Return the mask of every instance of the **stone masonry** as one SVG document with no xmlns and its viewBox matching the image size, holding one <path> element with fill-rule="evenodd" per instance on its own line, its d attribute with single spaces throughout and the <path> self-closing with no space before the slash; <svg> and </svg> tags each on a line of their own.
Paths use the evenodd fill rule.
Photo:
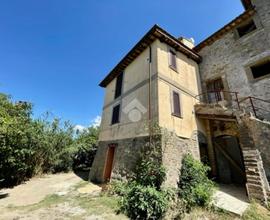
<svg viewBox="0 0 270 220">
<path fill-rule="evenodd" d="M 199 66 L 204 90 L 206 89 L 207 82 L 218 78 L 222 78 L 225 89 L 234 92 L 239 92 L 240 99 L 249 96 L 254 96 L 266 100 L 270 100 L 270 81 L 269 76 L 259 80 L 250 79 L 250 66 L 262 61 L 270 58 L 270 0 L 253 0 L 256 12 L 252 19 L 254 20 L 257 28 L 256 30 L 240 38 L 239 37 L 235 29 L 230 31 L 219 39 L 215 40 L 212 44 L 202 48 L 199 52 L 203 59 Z M 270 105 L 256 100 L 255 104 L 266 109 L 270 109 Z M 270 114 L 266 111 L 263 112 L 265 118 L 270 118 Z"/>
<path fill-rule="evenodd" d="M 99 142 L 99 147 L 93 164 L 91 170 L 90 174 L 89 179 L 94 182 L 101 183 L 105 181 L 103 177 L 106 161 L 106 156 L 109 144 L 114 144 L 116 147 L 111 178 L 114 179 L 124 180 L 130 178 L 134 172 L 137 163 L 143 150 L 143 147 L 149 144 L 149 136 L 136 138 L 108 141 Z M 161 136 L 162 142 L 158 141 L 157 138 L 155 140 L 157 144 L 154 146 L 157 147 L 162 146 L 162 163 L 166 169 L 166 180 L 164 185 L 172 187 L 177 187 L 177 184 L 183 156 L 188 153 L 193 155 L 195 158 L 199 159 L 199 150 L 197 142 L 197 136 L 196 131 L 191 139 L 181 138 L 176 136 L 174 132 L 170 132 L 164 131 Z"/>
<path fill-rule="evenodd" d="M 106 156 L 109 144 L 115 144 L 116 148 L 113 162 L 112 179 L 123 179 L 127 178 L 132 175 L 137 162 L 139 158 L 142 147 L 149 141 L 149 136 L 145 136 L 143 137 L 131 138 L 119 140 L 109 141 L 105 141 L 99 142 L 99 147 L 92 166 L 90 174 L 89 179 L 94 182 L 101 183 L 105 181 L 103 175 L 105 167 L 106 161 Z"/>
<path fill-rule="evenodd" d="M 163 150 L 162 153 L 162 164 L 165 166 L 167 175 L 166 174 L 166 179 L 164 185 L 173 187 L 177 187 L 177 183 L 179 179 L 179 177 L 183 156 L 186 154 L 191 154 L 195 157 L 194 158 L 198 159 L 200 158 L 199 153 L 198 140 L 196 132 L 194 133 L 193 137 L 189 139 L 187 138 L 183 138 L 176 136 L 174 132 L 169 132 L 165 131 L 162 137 Z"/>
<path fill-rule="evenodd" d="M 248 193 L 249 198 L 259 201 L 264 204 L 267 204 L 269 191 L 269 184 L 267 180 L 261 155 L 259 151 L 256 146 L 256 140 L 253 136 L 248 126 L 251 119 L 247 116 L 242 116 L 238 121 L 239 127 L 240 137 L 240 142 L 243 154 L 244 163 L 245 165 L 246 177 L 247 181 L 246 186 Z"/>
</svg>

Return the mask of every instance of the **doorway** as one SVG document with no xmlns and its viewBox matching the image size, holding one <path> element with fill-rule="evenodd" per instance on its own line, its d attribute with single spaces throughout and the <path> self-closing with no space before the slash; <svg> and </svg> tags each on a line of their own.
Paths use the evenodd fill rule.
<svg viewBox="0 0 270 220">
<path fill-rule="evenodd" d="M 237 137 L 226 135 L 222 135 L 224 136 L 219 136 L 213 139 L 213 142 L 216 160 L 217 170 L 218 176 L 218 182 L 222 183 L 231 184 L 238 184 L 243 185 L 246 181 L 245 168 L 244 166 L 242 153 Z"/>
<path fill-rule="evenodd" d="M 106 182 L 110 180 L 113 167 L 114 156 L 115 152 L 115 146 L 109 146 L 107 152 L 107 154 L 105 164 L 104 177 L 104 181 Z"/>
</svg>

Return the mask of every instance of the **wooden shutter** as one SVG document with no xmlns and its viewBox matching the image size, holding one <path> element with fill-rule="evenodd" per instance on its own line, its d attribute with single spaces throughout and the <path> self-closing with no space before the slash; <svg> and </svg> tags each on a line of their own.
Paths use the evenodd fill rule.
<svg viewBox="0 0 270 220">
<path fill-rule="evenodd" d="M 118 105 L 113 108 L 112 119 L 112 124 L 114 124 L 119 123 L 120 109 L 120 105 Z"/>
<path fill-rule="evenodd" d="M 116 81 L 115 95 L 115 99 L 119 97 L 121 95 L 122 91 L 123 74 L 122 72 L 117 78 Z"/>
<path fill-rule="evenodd" d="M 169 63 L 170 62 L 169 64 L 171 65 L 169 66 L 176 70 L 177 66 L 176 68 L 176 53 L 174 51 L 170 50 L 170 57 L 169 55 L 170 59 Z"/>
<path fill-rule="evenodd" d="M 178 116 L 180 117 L 181 115 L 181 111 L 180 100 L 179 93 L 175 92 L 173 92 L 173 115 Z"/>
</svg>

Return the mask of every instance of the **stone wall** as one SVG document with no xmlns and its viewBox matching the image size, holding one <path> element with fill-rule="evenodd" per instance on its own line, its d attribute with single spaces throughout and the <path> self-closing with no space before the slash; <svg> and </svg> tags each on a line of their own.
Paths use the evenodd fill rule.
<svg viewBox="0 0 270 220">
<path fill-rule="evenodd" d="M 252 135 L 256 149 L 260 152 L 262 159 L 266 175 L 269 182 L 270 182 L 270 123 L 259 120 L 255 118 L 249 117 L 248 116 L 245 120 L 249 130 Z"/>
<path fill-rule="evenodd" d="M 167 186 L 173 187 L 177 187 L 177 183 L 179 179 L 179 176 L 182 163 L 183 156 L 188 153 L 193 155 L 196 160 L 200 158 L 199 154 L 198 139 L 197 132 L 193 132 L 193 136 L 190 139 L 186 138 L 182 138 L 175 135 L 176 134 L 172 132 L 168 132 L 163 135 L 163 144 L 162 161 L 164 166 L 165 166 L 167 174 L 165 184 Z"/>
<path fill-rule="evenodd" d="M 235 29 L 229 32 L 219 39 L 214 42 L 210 45 L 203 48 L 199 53 L 203 59 L 199 66 L 204 90 L 206 87 L 206 82 L 217 78 L 221 77 L 226 90 L 239 92 L 239 97 L 253 96 L 270 101 L 270 76 L 257 80 L 251 80 L 249 76 L 250 66 L 264 59 L 270 58 L 270 0 L 253 0 L 253 3 L 256 7 L 256 13 L 253 19 L 258 29 L 240 38 L 237 35 Z M 269 105 L 258 102 L 256 104 L 269 110 Z M 270 115 L 265 112 L 266 117 L 270 118 Z"/>
<path fill-rule="evenodd" d="M 134 171 L 135 167 L 143 149 L 141 149 L 149 143 L 149 136 L 144 136 L 146 137 L 141 137 L 111 141 L 107 141 L 99 142 L 99 145 L 97 153 L 91 169 L 89 179 L 94 182 L 100 183 L 104 182 L 103 174 L 106 162 L 106 157 L 109 144 L 115 144 L 116 146 L 113 163 L 113 166 L 111 178 L 114 179 L 126 179 L 132 175 Z M 163 132 L 162 139 L 162 164 L 165 166 L 167 175 L 166 180 L 164 184 L 171 187 L 177 187 L 177 184 L 183 156 L 188 153 L 192 154 L 196 159 L 199 159 L 198 134 L 195 130 L 191 138 L 181 138 L 177 136 L 174 132 Z M 158 142 L 159 138 L 155 138 L 156 143 L 157 141 L 156 147 L 160 146 Z"/>
<path fill-rule="evenodd" d="M 269 191 L 270 191 L 269 184 L 266 177 L 265 169 L 266 167 L 262 160 L 261 153 L 258 149 L 257 145 L 258 141 L 253 135 L 253 131 L 250 126 L 252 125 L 251 118 L 247 115 L 243 115 L 238 118 L 238 122 L 240 137 L 239 137 L 242 150 L 243 154 L 243 158 L 245 166 L 246 177 L 247 181 L 246 186 L 248 194 L 250 200 L 254 199 L 261 202 L 262 204 L 267 205 L 268 201 Z"/>
<path fill-rule="evenodd" d="M 114 156 L 112 173 L 111 177 L 114 179 L 123 179 L 127 178 L 131 175 L 134 170 L 136 163 L 139 158 L 142 147 L 149 141 L 149 135 L 144 137 L 132 138 L 126 139 L 107 141 L 103 141 L 99 142 L 99 147 L 92 166 L 90 173 L 89 179 L 94 182 L 100 183 L 104 182 L 103 176 L 106 160 L 106 156 L 109 144 L 116 144 L 116 147 Z"/>
</svg>

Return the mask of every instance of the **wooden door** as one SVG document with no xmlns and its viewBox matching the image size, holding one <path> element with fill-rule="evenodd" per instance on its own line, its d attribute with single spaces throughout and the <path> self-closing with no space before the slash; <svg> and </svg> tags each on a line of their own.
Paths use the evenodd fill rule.
<svg viewBox="0 0 270 220">
<path fill-rule="evenodd" d="M 104 178 L 105 181 L 109 181 L 111 177 L 111 174 L 113 166 L 114 155 L 115 151 L 115 147 L 113 146 L 109 146 L 107 151 L 107 155 L 105 163 Z"/>
</svg>

